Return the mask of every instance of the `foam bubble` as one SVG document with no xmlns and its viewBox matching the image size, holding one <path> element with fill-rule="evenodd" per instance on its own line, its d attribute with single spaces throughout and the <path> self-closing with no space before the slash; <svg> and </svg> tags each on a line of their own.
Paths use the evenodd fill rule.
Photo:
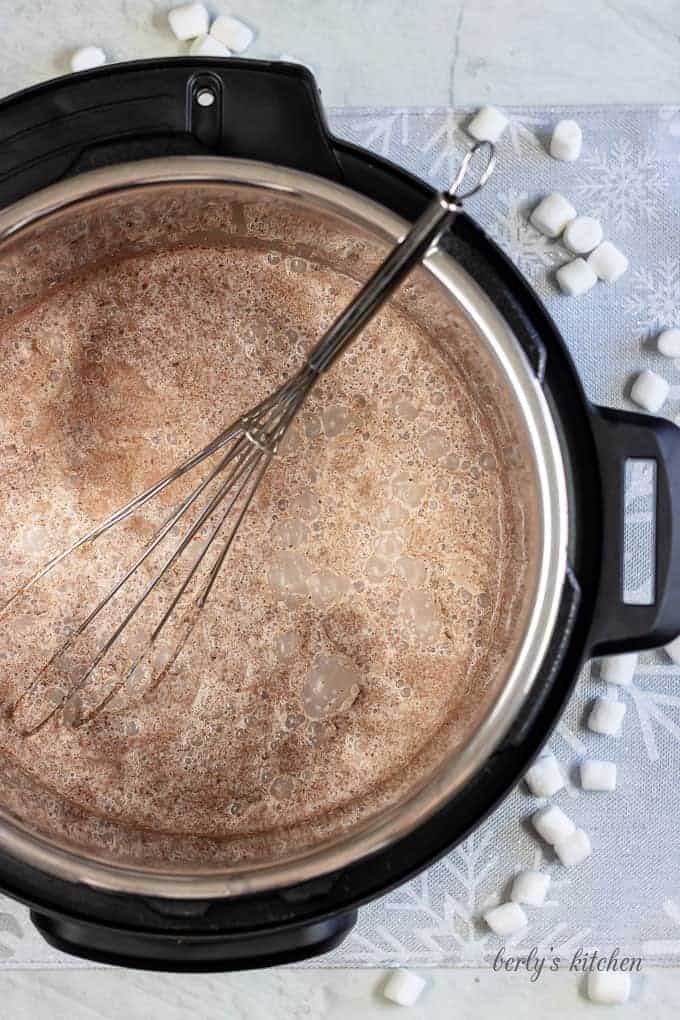
<svg viewBox="0 0 680 1020">
<path fill-rule="evenodd" d="M 440 636 L 442 629 L 442 619 L 433 597 L 429 592 L 418 590 L 407 590 L 402 593 L 399 605 L 401 615 L 418 638 L 425 641 L 436 641 Z"/>
<path fill-rule="evenodd" d="M 421 482 L 417 482 L 411 479 L 407 473 L 400 473 L 392 482 L 392 492 L 394 496 L 406 504 L 409 508 L 414 509 L 418 506 L 424 497 L 427 491 L 427 486 Z"/>
<path fill-rule="evenodd" d="M 284 661 L 292 659 L 296 656 L 300 648 L 300 638 L 298 634 L 295 630 L 290 630 L 277 636 L 275 643 L 275 651 L 278 658 Z"/>
<path fill-rule="evenodd" d="M 350 708 L 360 693 L 360 676 L 344 659 L 338 656 L 321 655 L 316 658 L 307 676 L 303 690 L 302 699 L 304 709 L 308 717 L 314 720 L 321 720 L 338 713 L 346 711 Z"/>
<path fill-rule="evenodd" d="M 275 526 L 272 533 L 276 542 L 288 547 L 296 547 L 306 543 L 309 536 L 309 531 L 307 525 L 300 520 L 295 518 L 281 521 Z"/>
<path fill-rule="evenodd" d="M 437 461 L 444 457 L 449 449 L 450 443 L 445 434 L 440 430 L 433 429 L 421 436 L 419 443 L 420 449 L 427 458 L 433 461 Z"/>
<path fill-rule="evenodd" d="M 328 438 L 333 438 L 348 430 L 354 423 L 353 415 L 349 409 L 340 405 L 329 405 L 322 410 L 322 418 L 325 432 Z"/>
<path fill-rule="evenodd" d="M 398 559 L 396 565 L 399 571 L 409 585 L 413 587 L 422 587 L 425 583 L 427 576 L 427 567 L 425 562 L 414 557 L 409 556 L 405 556 Z"/>
</svg>

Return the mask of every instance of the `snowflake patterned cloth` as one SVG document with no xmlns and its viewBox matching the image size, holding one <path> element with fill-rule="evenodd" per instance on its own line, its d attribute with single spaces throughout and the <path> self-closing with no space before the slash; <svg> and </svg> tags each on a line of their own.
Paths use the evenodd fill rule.
<svg viewBox="0 0 680 1020">
<path fill-rule="evenodd" d="M 526 819 L 541 803 L 521 784 L 475 834 L 421 876 L 361 910 L 356 929 L 341 948 L 305 966 L 470 966 L 486 964 L 501 945 L 480 920 L 482 909 L 507 897 L 512 876 L 524 867 L 546 867 L 553 879 L 545 905 L 529 909 L 530 928 L 510 942 L 521 953 L 536 945 L 538 953 L 568 955 L 577 947 L 607 952 L 614 948 L 644 957 L 646 964 L 680 962 L 680 790 L 677 779 L 680 757 L 680 671 L 663 652 L 643 654 L 631 688 L 606 687 L 599 678 L 597 665 L 587 665 L 549 745 L 565 767 L 568 786 L 553 799 L 591 835 L 593 855 L 578 868 L 563 869 L 532 835 Z M 680 107 L 606 109 L 518 109 L 507 111 L 511 123 L 499 146 L 499 169 L 472 209 L 474 214 L 517 264 L 547 304 L 568 343 L 591 399 L 601 403 L 630 408 L 625 395 L 632 374 L 645 367 L 662 372 L 673 386 L 664 412 L 680 423 L 680 364 L 661 359 L 649 342 L 660 329 L 680 325 Z M 470 140 L 464 130 L 470 110 L 335 110 L 329 117 L 335 133 L 390 158 L 438 186 L 448 184 Z M 599 285 L 578 301 L 561 297 L 554 283 L 554 270 L 570 258 L 560 242 L 544 238 L 527 223 L 527 213 L 542 195 L 554 190 L 564 193 L 581 213 L 599 216 L 606 235 L 630 257 L 631 269 L 613 286 Z M 642 465 L 628 477 L 626 508 L 631 537 L 626 548 L 628 593 L 633 601 L 650 593 L 649 558 L 641 555 L 651 532 L 653 480 Z M 0 897 L 0 960 L 7 966 L 83 966 L 49 948 L 32 929 L 25 908 Z M 621 739 L 601 737 L 583 725 L 589 702 L 600 693 L 624 699 L 628 706 Z M 562 117 L 573 117 L 584 127 L 583 155 L 575 164 L 550 160 L 545 149 L 553 124 Z M 614 794 L 583 793 L 578 784 L 577 765 L 586 756 L 616 760 L 620 785 Z"/>
</svg>

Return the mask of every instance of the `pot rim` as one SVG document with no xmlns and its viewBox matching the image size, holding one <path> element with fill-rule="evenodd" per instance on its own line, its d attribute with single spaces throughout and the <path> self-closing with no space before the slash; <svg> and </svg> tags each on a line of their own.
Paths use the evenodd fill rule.
<svg viewBox="0 0 680 1020">
<path fill-rule="evenodd" d="M 553 418 L 541 386 L 514 334 L 485 293 L 454 259 L 438 249 L 424 259 L 423 268 L 447 290 L 486 342 L 511 387 L 531 445 L 538 490 L 540 545 L 533 609 L 503 687 L 468 743 L 406 800 L 391 807 L 335 840 L 318 844 L 287 859 L 259 866 L 248 863 L 225 871 L 161 872 L 83 854 L 33 833 L 25 824 L 0 809 L 0 849 L 44 872 L 100 890 L 181 899 L 234 897 L 284 888 L 337 871 L 395 843 L 435 814 L 476 774 L 499 745 L 531 691 L 548 646 L 558 612 L 566 566 L 569 525 L 565 469 Z M 39 191 L 0 211 L 0 245 L 49 216 L 103 195 L 161 185 L 194 183 L 242 185 L 285 194 L 342 217 L 395 244 L 406 233 L 407 222 L 378 203 L 344 186 L 298 170 L 247 160 L 218 157 L 182 156 L 139 161 L 87 172 Z"/>
</svg>

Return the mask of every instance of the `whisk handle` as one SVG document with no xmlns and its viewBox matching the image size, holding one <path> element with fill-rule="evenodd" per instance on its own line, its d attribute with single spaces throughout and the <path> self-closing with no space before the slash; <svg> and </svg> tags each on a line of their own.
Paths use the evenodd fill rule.
<svg viewBox="0 0 680 1020">
<path fill-rule="evenodd" d="M 363 286 L 353 300 L 335 320 L 312 351 L 307 363 L 310 369 L 318 374 L 325 372 L 363 329 L 415 265 L 423 259 L 431 247 L 462 209 L 462 200 L 474 194 L 486 183 L 493 170 L 495 161 L 494 146 L 487 142 L 481 142 L 472 147 L 463 160 L 455 180 L 447 192 L 437 194 L 402 239 Z M 460 190 L 475 152 L 486 147 L 489 151 L 487 163 L 477 183 L 464 192 Z"/>
</svg>

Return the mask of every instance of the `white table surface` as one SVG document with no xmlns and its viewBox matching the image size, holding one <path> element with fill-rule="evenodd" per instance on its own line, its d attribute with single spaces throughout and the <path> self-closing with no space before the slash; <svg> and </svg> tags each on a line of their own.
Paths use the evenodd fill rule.
<svg viewBox="0 0 680 1020">
<path fill-rule="evenodd" d="M 674 0 L 467 0 L 233 0 L 215 0 L 207 5 L 216 13 L 237 13 L 259 31 L 249 56 L 277 56 L 285 52 L 314 65 L 328 106 L 471 104 L 489 101 L 502 105 L 556 103 L 680 103 L 680 2 Z M 385 975 L 374 971 L 275 971 L 229 975 L 178 976 L 119 971 L 56 970 L 4 971 L 0 976 L 0 1017 L 15 1020 L 85 1020 L 100 1018 L 177 1020 L 220 1017 L 276 1020 L 362 1018 L 397 1015 L 378 993 Z M 81 44 L 98 43 L 117 60 L 181 54 L 189 47 L 177 43 L 168 31 L 165 13 L 172 3 L 136 0 L 0 0 L 0 96 L 66 71 L 68 53 Z M 525 975 L 499 975 L 486 970 L 437 970 L 429 973 L 427 991 L 407 1016 L 494 1019 L 502 1007 L 505 1016 L 568 1018 L 602 1016 L 600 1009 L 585 1002 L 578 974 L 546 974 L 533 985 Z M 680 970 L 656 968 L 636 980 L 633 999 L 619 1015 L 660 1020 L 676 1016 L 680 989 Z"/>
</svg>

